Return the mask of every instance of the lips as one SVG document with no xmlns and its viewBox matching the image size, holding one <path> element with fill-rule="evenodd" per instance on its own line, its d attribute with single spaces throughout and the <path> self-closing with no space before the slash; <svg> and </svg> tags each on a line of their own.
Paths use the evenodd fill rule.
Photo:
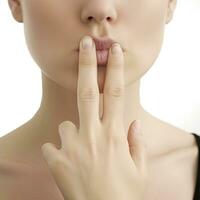
<svg viewBox="0 0 200 200">
<path fill-rule="evenodd" d="M 113 43 L 116 43 L 112 40 L 107 38 L 102 39 L 94 38 L 93 36 L 93 40 L 95 44 L 97 52 L 98 50 L 102 51 L 105 50 L 109 50 L 111 47 Z"/>
<path fill-rule="evenodd" d="M 106 37 L 101 38 L 93 37 L 95 36 L 90 36 L 93 40 L 95 44 L 95 46 L 97 51 L 109 50 L 111 47 L 113 43 L 118 43 L 116 42 L 115 41 L 111 39 Z M 123 52 L 124 52 L 124 48 L 121 46 Z M 79 48 L 76 50 L 79 51 Z"/>
<path fill-rule="evenodd" d="M 107 65 L 108 57 L 108 50 L 98 50 L 96 51 L 97 59 L 97 64 L 100 65 L 106 66 Z"/>
<path fill-rule="evenodd" d="M 118 43 L 113 40 L 109 38 L 107 38 L 105 37 L 100 39 L 95 37 L 91 36 L 95 44 L 96 50 L 97 60 L 97 64 L 100 65 L 105 65 L 103 66 L 107 65 L 108 57 L 108 53 L 110 48 L 112 47 L 113 43 Z M 124 48 L 121 46 L 123 52 L 124 52 Z M 80 49 L 76 50 L 79 51 L 79 50 Z"/>
</svg>

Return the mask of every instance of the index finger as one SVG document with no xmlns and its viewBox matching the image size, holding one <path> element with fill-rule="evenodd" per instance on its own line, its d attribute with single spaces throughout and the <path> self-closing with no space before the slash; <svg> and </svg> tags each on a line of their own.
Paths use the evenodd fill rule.
<svg viewBox="0 0 200 200">
<path fill-rule="evenodd" d="M 80 124 L 80 126 L 88 128 L 91 128 L 91 125 L 98 121 L 99 121 L 99 91 L 97 79 L 97 69 L 96 50 L 95 45 L 91 37 L 87 36 L 85 36 L 81 41 L 80 45 L 79 62 L 78 83 L 77 94 L 78 100 L 77 98 L 78 105 Z M 86 39 L 86 42 L 92 42 L 92 47 L 87 49 L 82 48 L 83 40 Z"/>
</svg>

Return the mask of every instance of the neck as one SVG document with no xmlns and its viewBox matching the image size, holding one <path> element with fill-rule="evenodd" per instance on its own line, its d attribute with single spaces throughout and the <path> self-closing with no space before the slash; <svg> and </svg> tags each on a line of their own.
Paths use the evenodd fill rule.
<svg viewBox="0 0 200 200">
<path fill-rule="evenodd" d="M 39 109 L 32 119 L 34 130 L 34 134 L 28 137 L 33 137 L 31 141 L 39 141 L 40 143 L 51 142 L 59 146 L 60 144 L 60 138 L 58 132 L 58 126 L 61 122 L 66 121 L 70 121 L 74 123 L 78 129 L 79 125 L 79 119 L 77 103 L 77 93 L 71 90 L 68 90 L 50 79 L 43 74 L 42 75 L 42 80 L 43 92 L 41 104 Z M 139 92 L 140 80 L 125 87 L 124 120 L 124 126 L 127 134 L 128 133 L 128 129 L 132 121 L 136 119 L 140 119 L 143 123 L 146 119 L 147 114 L 140 105 L 140 101 Z M 103 93 L 100 93 L 100 116 L 103 109 Z"/>
</svg>

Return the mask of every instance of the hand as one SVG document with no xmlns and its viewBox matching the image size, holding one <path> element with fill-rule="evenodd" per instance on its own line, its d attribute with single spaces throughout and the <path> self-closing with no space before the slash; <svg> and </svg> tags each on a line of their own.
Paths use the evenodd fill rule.
<svg viewBox="0 0 200 200">
<path fill-rule="evenodd" d="M 128 137 L 125 132 L 123 122 L 124 84 L 124 56 L 120 47 L 116 54 L 112 54 L 110 49 L 109 54 L 105 85 L 104 88 L 104 110 L 102 120 L 99 117 L 99 95 L 97 77 L 96 51 L 94 43 L 92 49 L 83 49 L 80 42 L 79 67 L 79 72 L 77 94 L 80 125 L 79 131 L 71 121 L 64 121 L 59 126 L 59 132 L 61 140 L 61 149 L 57 149 L 54 144 L 48 143 L 43 144 L 42 148 L 42 152 L 46 161 L 57 184 L 65 199 L 66 200 L 142 200 L 146 186 L 147 175 L 146 150 L 142 137 L 142 132 L 136 126 L 136 121 L 129 126 Z"/>
</svg>

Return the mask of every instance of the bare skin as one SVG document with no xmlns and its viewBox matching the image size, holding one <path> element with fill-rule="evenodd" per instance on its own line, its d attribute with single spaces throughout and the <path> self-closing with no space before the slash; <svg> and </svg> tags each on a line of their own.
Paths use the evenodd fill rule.
<svg viewBox="0 0 200 200">
<path fill-rule="evenodd" d="M 140 103 L 140 97 L 139 93 L 141 77 L 148 71 L 159 54 L 163 37 L 165 24 L 170 23 L 175 7 L 176 0 L 156 0 L 153 4 L 146 0 L 134 1 L 119 1 L 115 4 L 110 0 L 88 1 L 87 4 L 81 0 L 75 4 L 70 1 L 61 2 L 46 0 L 8 0 L 14 18 L 19 22 L 24 22 L 25 34 L 29 50 L 42 72 L 42 78 L 43 94 L 40 107 L 33 117 L 23 125 L 17 128 L 0 139 L 0 199 L 5 200 L 45 199 L 54 200 L 63 200 L 62 196 L 57 187 L 42 156 L 41 145 L 47 142 L 51 142 L 60 148 L 60 141 L 58 130 L 58 125 L 65 120 L 71 121 L 79 128 L 79 119 L 76 98 L 78 55 L 75 50 L 84 35 L 89 33 L 98 37 L 105 35 L 110 35 L 126 49 L 125 56 L 125 92 L 126 96 L 124 108 L 124 125 L 126 132 L 131 122 L 137 119 L 141 119 L 145 141 L 147 145 L 150 176 L 149 186 L 145 199 L 152 200 L 191 200 L 193 196 L 195 187 L 198 150 L 194 137 L 189 133 L 154 117 L 144 109 Z M 102 97 L 106 72 L 104 67 L 98 67 L 98 84 L 101 95 L 100 100 L 99 115 L 102 116 L 103 110 L 103 104 Z M 113 24 L 107 20 L 107 16 L 112 20 Z M 94 18 L 89 22 L 89 16 Z"/>
<path fill-rule="evenodd" d="M 149 186 L 145 198 L 149 200 L 161 199 L 166 200 L 170 199 L 175 200 L 179 199 L 186 200 L 191 200 L 194 194 L 196 180 L 198 149 L 193 136 L 184 131 L 159 120 L 147 113 L 146 113 L 151 121 L 150 125 L 147 130 L 152 130 L 152 134 L 159 133 L 158 137 L 162 137 L 162 139 L 157 138 L 157 143 L 151 144 L 147 143 L 148 149 L 149 175 L 150 173 Z M 33 124 L 34 118 L 22 126 L 12 132 L 1 138 L 0 143 L 0 150 L 1 154 L 0 165 L 0 176 L 2 177 L 0 180 L 0 194 L 1 199 L 9 200 L 14 198 L 17 200 L 33 199 L 36 195 L 38 200 L 42 199 L 63 200 L 61 193 L 54 181 L 40 151 L 33 148 L 31 142 L 26 140 L 30 132 L 34 130 Z"/>
</svg>

